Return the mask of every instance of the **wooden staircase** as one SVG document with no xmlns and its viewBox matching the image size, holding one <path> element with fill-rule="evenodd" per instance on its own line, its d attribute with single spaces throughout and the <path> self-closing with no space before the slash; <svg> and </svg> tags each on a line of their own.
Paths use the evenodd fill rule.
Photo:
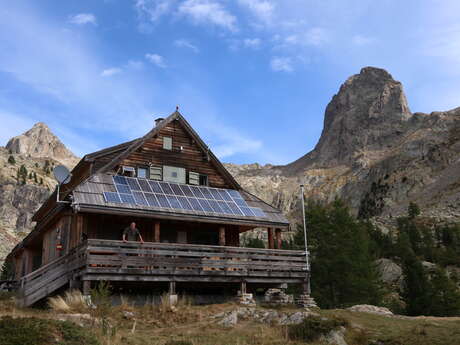
<svg viewBox="0 0 460 345">
<path fill-rule="evenodd" d="M 30 306 L 49 295 L 69 282 L 85 265 L 85 245 L 82 244 L 72 250 L 67 254 L 54 260 L 34 271 L 22 277 L 19 281 L 18 305 L 22 307 L 26 307 Z"/>
</svg>

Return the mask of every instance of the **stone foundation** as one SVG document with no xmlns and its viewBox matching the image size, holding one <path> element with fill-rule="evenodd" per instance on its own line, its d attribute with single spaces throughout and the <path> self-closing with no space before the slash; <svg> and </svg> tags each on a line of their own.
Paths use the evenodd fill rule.
<svg viewBox="0 0 460 345">
<path fill-rule="evenodd" d="M 294 300 L 293 295 L 286 294 L 282 289 L 274 288 L 272 288 L 267 290 L 264 297 L 264 301 L 267 303 L 274 304 L 293 304 Z"/>
<path fill-rule="evenodd" d="M 242 305 L 249 306 L 256 306 L 256 302 L 255 301 L 252 293 L 243 293 L 239 292 L 237 297 L 236 298 L 236 302 Z"/>
<path fill-rule="evenodd" d="M 318 307 L 315 301 L 310 295 L 306 294 L 301 294 L 303 295 L 299 295 L 295 300 L 296 305 L 297 305 L 304 308 L 316 308 Z"/>
</svg>

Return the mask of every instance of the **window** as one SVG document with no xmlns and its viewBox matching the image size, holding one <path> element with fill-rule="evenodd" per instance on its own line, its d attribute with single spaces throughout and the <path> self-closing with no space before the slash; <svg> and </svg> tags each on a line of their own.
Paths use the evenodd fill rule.
<svg viewBox="0 0 460 345">
<path fill-rule="evenodd" d="M 163 180 L 168 182 L 179 183 L 186 183 L 186 172 L 184 168 L 169 166 L 163 166 Z"/>
<path fill-rule="evenodd" d="M 150 179 L 162 181 L 163 179 L 163 171 L 162 166 L 150 166 Z"/>
<path fill-rule="evenodd" d="M 189 184 L 194 185 L 199 185 L 200 183 L 200 175 L 198 173 L 194 172 L 189 172 Z"/>
<path fill-rule="evenodd" d="M 135 175 L 135 171 L 134 167 L 128 166 L 122 166 L 122 175 L 127 176 L 134 177 Z"/>
<path fill-rule="evenodd" d="M 146 167 L 138 167 L 137 170 L 137 177 L 142 178 L 147 178 L 148 176 L 148 168 Z"/>
<path fill-rule="evenodd" d="M 203 175 L 195 172 L 189 172 L 189 184 L 194 185 L 202 185 L 207 186 L 208 184 L 208 177 L 207 175 Z"/>
<path fill-rule="evenodd" d="M 200 175 L 199 178 L 199 184 L 202 185 L 207 186 L 208 184 L 208 176 L 206 175 Z"/>
<path fill-rule="evenodd" d="M 172 150 L 172 138 L 170 137 L 163 137 L 163 149 L 170 150 Z"/>
</svg>

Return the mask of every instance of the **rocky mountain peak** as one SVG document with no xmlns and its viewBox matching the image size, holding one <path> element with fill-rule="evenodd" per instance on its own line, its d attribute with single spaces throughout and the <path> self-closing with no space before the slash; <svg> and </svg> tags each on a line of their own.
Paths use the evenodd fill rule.
<svg viewBox="0 0 460 345">
<path fill-rule="evenodd" d="M 9 140 L 6 147 L 12 154 L 20 154 L 36 158 L 52 158 L 72 168 L 78 162 L 78 158 L 60 141 L 58 137 L 54 135 L 48 126 L 43 122 L 38 122 L 30 129 L 24 133 Z"/>
<path fill-rule="evenodd" d="M 393 79 L 390 73 L 383 69 L 371 67 L 365 67 L 357 74 L 350 77 L 341 86 L 338 93 L 332 99 L 325 110 L 324 126 L 320 140 L 313 151 L 287 166 L 291 172 L 297 173 L 309 166 L 318 166 L 323 167 L 353 164 L 357 155 L 361 155 L 363 152 L 381 150 L 390 146 L 398 141 L 398 137 L 407 130 L 407 121 L 412 117 L 401 83 Z"/>
</svg>

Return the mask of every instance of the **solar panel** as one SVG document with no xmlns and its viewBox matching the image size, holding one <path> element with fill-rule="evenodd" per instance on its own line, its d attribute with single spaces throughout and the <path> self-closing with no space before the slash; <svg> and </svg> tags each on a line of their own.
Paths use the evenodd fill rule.
<svg viewBox="0 0 460 345">
<path fill-rule="evenodd" d="M 145 192 L 152 192 L 152 190 L 149 184 L 148 180 L 144 179 L 138 179 L 138 181 L 142 191 Z"/>
<path fill-rule="evenodd" d="M 255 216 L 249 207 L 240 207 L 240 209 L 243 213 L 246 216 L 250 216 L 254 217 Z"/>
<path fill-rule="evenodd" d="M 117 184 L 115 185 L 118 192 L 118 193 L 122 193 L 129 194 L 131 193 L 131 190 L 128 185 Z"/>
<path fill-rule="evenodd" d="M 106 201 L 106 202 L 119 203 L 121 202 L 119 197 L 118 193 L 114 192 L 104 192 L 104 197 Z"/>
<path fill-rule="evenodd" d="M 115 175 L 117 176 L 113 176 L 114 183 L 117 184 L 123 184 L 127 185 L 129 183 L 125 180 L 127 179 L 123 176 Z"/>
<path fill-rule="evenodd" d="M 132 190 L 136 190 L 140 191 L 141 189 L 137 179 L 135 178 L 127 178 L 128 185 L 129 185 Z"/>
<path fill-rule="evenodd" d="M 174 195 L 179 196 L 183 196 L 184 194 L 184 193 L 181 189 L 179 185 L 179 184 L 174 183 L 170 183 L 170 186 L 173 191 Z"/>
<path fill-rule="evenodd" d="M 226 189 L 203 186 L 193 186 L 182 184 L 163 182 L 165 181 L 154 181 L 143 178 L 132 178 L 121 176 L 113 176 L 114 184 L 117 192 L 104 192 L 104 197 L 106 202 L 119 203 L 124 203 L 161 208 L 201 212 L 223 215 L 229 215 L 266 218 L 266 214 L 259 208 L 249 206 L 238 191 Z"/>
<path fill-rule="evenodd" d="M 155 181 L 149 181 L 150 186 L 153 192 L 156 193 L 163 193 L 163 190 L 161 188 L 159 183 Z"/>
<path fill-rule="evenodd" d="M 134 190 L 133 195 L 134 199 L 136 204 L 148 206 L 148 203 L 145 197 L 143 192 L 135 191 Z"/>
<path fill-rule="evenodd" d="M 146 198 L 149 205 L 149 206 L 154 207 L 160 207 L 160 205 L 157 199 L 153 193 L 146 193 L 144 194 Z"/>
<path fill-rule="evenodd" d="M 135 202 L 134 198 L 132 194 L 129 194 L 119 193 L 120 198 L 122 203 L 135 204 Z"/>
</svg>

